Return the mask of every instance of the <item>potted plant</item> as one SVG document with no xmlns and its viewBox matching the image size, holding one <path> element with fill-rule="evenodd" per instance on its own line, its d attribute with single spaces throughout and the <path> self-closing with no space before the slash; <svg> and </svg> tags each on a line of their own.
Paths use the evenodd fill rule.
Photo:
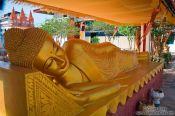
<svg viewBox="0 0 175 116">
<path fill-rule="evenodd" d="M 164 96 L 164 94 L 163 90 L 159 89 L 151 89 L 151 93 L 150 93 L 152 100 L 153 98 L 153 102 L 155 106 L 155 107 L 159 107 L 160 105 L 160 98 L 161 100 Z"/>
</svg>

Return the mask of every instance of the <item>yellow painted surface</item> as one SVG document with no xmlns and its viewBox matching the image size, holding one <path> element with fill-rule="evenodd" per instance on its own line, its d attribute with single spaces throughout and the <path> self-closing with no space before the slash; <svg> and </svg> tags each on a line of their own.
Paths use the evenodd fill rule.
<svg viewBox="0 0 175 116">
<path fill-rule="evenodd" d="M 136 92 L 147 83 L 161 70 L 162 70 L 163 64 L 159 63 L 154 63 L 146 61 L 138 62 L 136 53 L 126 51 L 122 51 L 118 48 L 110 43 L 105 43 L 97 45 L 93 45 L 81 40 L 69 40 L 62 48 L 52 40 L 51 36 L 46 32 L 41 29 L 33 28 L 24 30 L 18 29 L 11 29 L 6 31 L 5 36 L 5 47 L 8 52 L 11 63 L 18 65 L 20 68 L 25 67 L 33 71 L 33 67 L 42 72 L 36 72 L 28 73 L 2 69 L 0 71 L 0 77 L 4 77 L 5 83 L 5 100 L 8 116 L 22 116 L 28 113 L 29 116 L 71 116 L 77 115 L 82 116 L 97 115 L 101 116 L 105 115 L 107 110 L 113 113 L 117 111 L 118 104 L 125 104 L 128 96 L 132 97 L 133 93 Z M 53 83 L 53 78 L 57 81 L 57 84 Z M 47 74 L 51 76 L 52 78 L 47 78 Z M 145 56 L 145 52 L 141 55 Z"/>
<path fill-rule="evenodd" d="M 2 79 L 1 81 L 0 79 L 0 116 L 6 116 L 5 109 L 4 96 L 3 83 Z"/>
</svg>

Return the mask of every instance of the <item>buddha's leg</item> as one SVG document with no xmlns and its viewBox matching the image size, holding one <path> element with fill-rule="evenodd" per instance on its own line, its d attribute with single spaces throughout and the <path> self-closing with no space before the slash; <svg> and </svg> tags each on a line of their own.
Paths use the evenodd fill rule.
<svg viewBox="0 0 175 116">
<path fill-rule="evenodd" d="M 120 89 L 120 84 L 107 84 L 109 85 L 100 86 L 102 87 L 97 87 L 97 88 L 85 91 L 84 91 L 80 94 L 74 94 L 74 98 L 73 98 L 78 104 L 82 105 L 87 104 L 91 102 L 95 101 L 101 98 L 106 97 L 115 93 Z"/>
<path fill-rule="evenodd" d="M 94 82 L 79 83 L 72 84 L 66 87 L 69 89 L 73 91 L 75 90 L 76 91 L 85 91 L 89 90 L 94 89 L 105 86 L 106 85 L 117 84 L 119 83 L 115 80 L 108 80 L 108 81 Z"/>
</svg>

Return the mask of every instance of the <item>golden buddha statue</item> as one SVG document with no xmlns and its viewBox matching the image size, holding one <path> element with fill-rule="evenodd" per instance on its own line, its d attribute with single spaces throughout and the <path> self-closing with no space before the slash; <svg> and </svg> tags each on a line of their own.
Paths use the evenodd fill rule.
<svg viewBox="0 0 175 116">
<path fill-rule="evenodd" d="M 31 28 L 26 30 L 16 29 L 12 29 L 8 30 L 5 34 L 5 46 L 9 55 L 10 60 L 13 64 L 29 68 L 35 68 L 49 75 L 54 76 L 57 81 L 63 85 L 67 86 L 74 83 L 91 82 L 104 81 L 112 79 L 115 79 L 120 72 L 126 71 L 135 67 L 138 63 L 136 57 L 137 55 L 127 51 L 123 52 L 118 48 L 110 43 L 104 43 L 96 45 L 87 42 L 82 40 L 77 40 L 77 39 L 66 42 L 62 48 L 56 43 L 54 41 L 50 35 L 46 32 L 40 29 L 36 28 Z M 11 40 L 11 37 L 16 38 Z M 129 60 L 124 60 L 127 58 Z"/>
<path fill-rule="evenodd" d="M 89 43 L 82 40 L 72 40 L 68 41 L 64 44 L 63 48 L 58 45 L 52 38 L 49 34 L 41 29 L 37 28 L 31 28 L 23 30 L 17 28 L 13 28 L 6 31 L 4 35 L 5 39 L 5 47 L 8 53 L 11 64 L 31 69 L 29 73 L 20 73 L 21 77 L 23 80 L 22 86 L 17 87 L 20 88 L 25 88 L 24 93 L 24 97 L 28 101 L 23 105 L 27 106 L 28 112 L 39 114 L 45 113 L 45 109 L 49 110 L 47 114 L 58 112 L 59 116 L 61 111 L 66 116 L 68 111 L 70 116 L 73 114 L 69 112 L 74 108 L 73 112 L 76 115 L 80 113 L 82 115 L 86 114 L 90 112 L 90 114 L 101 114 L 105 115 L 108 110 L 115 112 L 119 103 L 125 104 L 127 96 L 131 97 L 134 91 L 138 92 L 140 85 L 143 87 L 144 83 L 148 81 L 152 76 L 154 74 L 155 70 L 147 76 L 147 72 L 153 69 L 151 64 L 146 72 L 140 76 L 140 71 L 142 72 L 143 66 L 139 65 L 140 70 L 139 71 L 136 70 L 136 75 L 131 70 L 136 67 L 138 63 L 137 54 L 129 51 L 123 51 L 118 48 L 110 43 L 106 43 L 95 45 Z M 40 108 L 47 99 L 51 99 L 54 108 L 58 107 L 53 111 L 47 108 L 51 106 L 50 104 L 40 110 Z M 63 110 L 70 106 L 68 110 Z M 16 75 L 12 77 L 19 78 Z M 10 72 L 8 70 L 5 74 Z M 48 98 L 48 92 L 50 96 Z M 158 68 L 160 71 L 160 66 Z M 130 73 L 125 73 L 128 71 Z M 42 98 L 47 98 L 46 100 Z M 47 88 L 47 92 L 45 92 Z"/>
<path fill-rule="evenodd" d="M 71 55 L 64 51 L 68 50 L 68 44 L 64 45 L 65 50 L 55 43 L 51 36 L 46 32 L 41 29 L 37 28 L 31 28 L 23 30 L 17 28 L 13 28 L 6 31 L 4 35 L 5 35 L 5 47 L 8 53 L 10 61 L 12 64 L 41 71 L 46 74 L 55 78 L 58 82 L 60 84 L 67 88 L 66 90 L 73 94 L 72 98 L 79 103 L 85 103 L 96 100 L 114 93 L 119 90 L 121 86 L 117 82 L 111 81 L 104 81 L 109 79 L 103 77 L 100 72 L 96 72 L 98 67 L 91 67 L 96 65 L 91 61 L 93 59 L 89 59 L 82 61 L 78 62 L 75 60 L 78 64 L 78 65 L 73 64 L 76 62 L 70 62 L 76 57 L 72 57 L 71 61 Z M 80 52 L 75 50 L 75 52 L 80 53 L 79 55 L 86 55 L 81 53 L 85 51 Z M 74 45 L 78 47 L 76 48 L 81 50 L 77 44 Z M 106 50 L 103 54 L 107 52 Z M 82 56 L 77 56 L 80 57 Z"/>
</svg>

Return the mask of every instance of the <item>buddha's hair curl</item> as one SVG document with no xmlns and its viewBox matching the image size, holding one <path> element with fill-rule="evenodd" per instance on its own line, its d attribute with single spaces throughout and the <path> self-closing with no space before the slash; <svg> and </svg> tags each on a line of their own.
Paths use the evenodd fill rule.
<svg viewBox="0 0 175 116">
<path fill-rule="evenodd" d="M 22 29 L 17 28 L 14 28 L 7 30 L 4 35 L 5 43 L 5 47 L 9 56 L 9 59 L 11 63 L 16 65 L 25 67 L 29 68 L 33 68 L 33 63 L 40 50 L 44 43 L 47 38 L 52 38 L 47 32 L 41 29 L 37 28 L 30 28 L 22 30 Z"/>
</svg>

